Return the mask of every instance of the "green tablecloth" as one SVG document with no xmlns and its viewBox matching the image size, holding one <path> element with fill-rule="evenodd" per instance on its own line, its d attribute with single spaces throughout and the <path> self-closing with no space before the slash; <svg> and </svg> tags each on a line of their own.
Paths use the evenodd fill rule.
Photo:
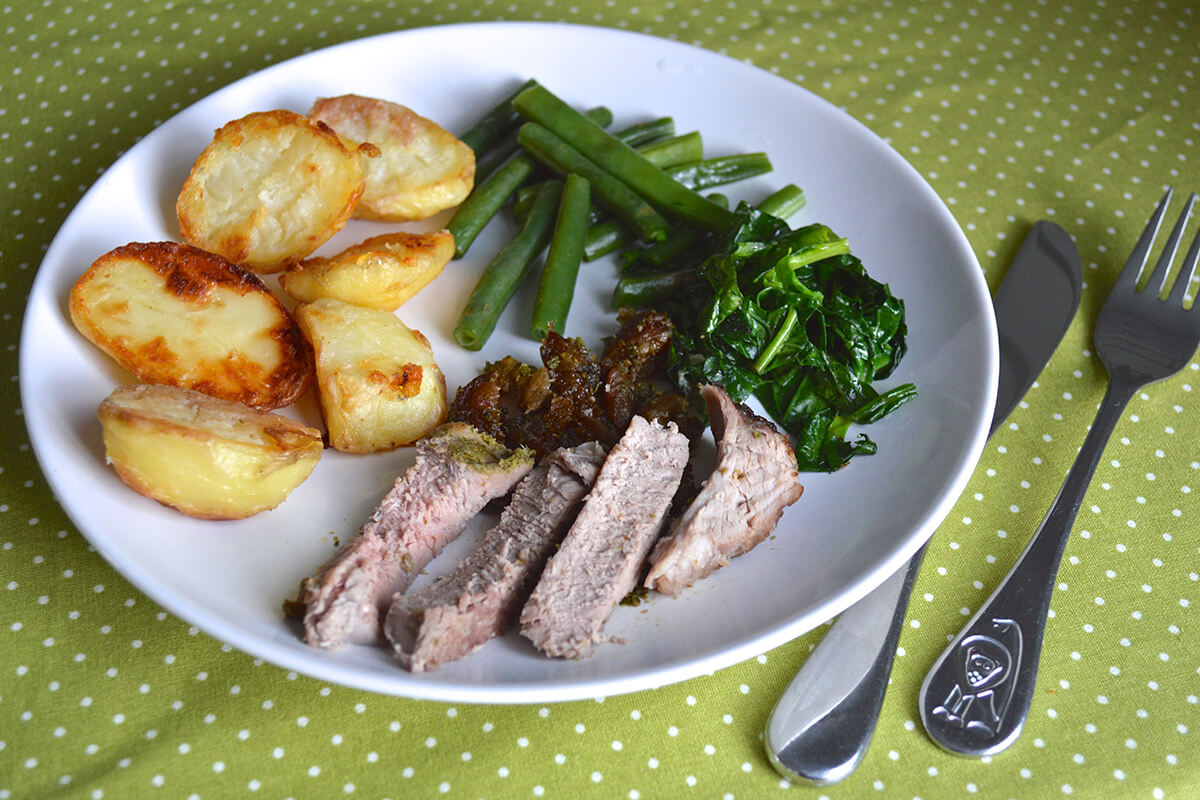
<svg viewBox="0 0 1200 800">
<path fill-rule="evenodd" d="M 1105 372 L 1091 351 L 1090 328 L 1118 269 L 1165 183 L 1200 190 L 1200 11 L 1189 2 L 844 2 L 649 0 L 643 3 L 463 0 L 451 3 L 48 1 L 0 6 L 0 220 L 0 328 L 4 341 L 0 409 L 6 421 L 0 469 L 0 798 L 93 797 L 729 797 L 1200 797 L 1200 654 L 1193 601 L 1200 601 L 1199 507 L 1192 487 L 1200 482 L 1197 363 L 1136 397 L 1108 447 L 1067 548 L 1044 650 L 1038 694 L 1024 735 L 1009 751 L 982 761 L 957 759 L 937 749 L 920 729 L 914 696 L 928 665 L 1013 562 L 1057 491 L 1104 390 Z M 1079 316 L 1040 381 L 989 444 L 964 495 L 934 537 L 916 591 L 874 745 L 856 775 L 838 786 L 815 789 L 782 782 L 763 756 L 760 732 L 773 703 L 823 630 L 708 677 L 633 695 L 547 706 L 458 706 L 373 695 L 300 677 L 235 651 L 155 607 L 90 548 L 53 500 L 21 425 L 17 344 L 25 297 L 45 249 L 76 200 L 118 156 L 173 113 L 229 82 L 303 52 L 375 33 L 444 23 L 498 19 L 563 21 L 643 31 L 727 53 L 797 82 L 844 108 L 886 139 L 924 175 L 958 216 L 994 288 L 1030 224 L 1043 217 L 1058 221 L 1077 239 L 1087 280 Z"/>
</svg>

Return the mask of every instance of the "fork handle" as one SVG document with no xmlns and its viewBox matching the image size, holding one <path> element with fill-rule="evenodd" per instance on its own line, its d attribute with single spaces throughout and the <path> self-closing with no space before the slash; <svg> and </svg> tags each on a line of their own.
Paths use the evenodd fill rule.
<svg viewBox="0 0 1200 800">
<path fill-rule="evenodd" d="M 1058 567 L 1078 511 L 1110 435 L 1135 389 L 1114 378 L 1110 383 L 1096 417 L 1056 499 L 1020 557 L 988 599 L 938 658 L 923 682 L 918 698 L 922 723 L 934 742 L 953 753 L 983 757 L 1006 749 L 1019 735 L 1031 707 L 1045 626 Z"/>
</svg>

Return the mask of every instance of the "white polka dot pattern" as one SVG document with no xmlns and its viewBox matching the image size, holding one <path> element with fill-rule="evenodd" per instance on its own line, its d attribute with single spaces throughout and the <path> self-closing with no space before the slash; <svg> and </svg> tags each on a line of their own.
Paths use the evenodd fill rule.
<svg viewBox="0 0 1200 800">
<path fill-rule="evenodd" d="M 1069 5 L 975 0 L 787 3 L 776 0 L 654 0 L 626 6 L 613 0 L 412 2 L 48 0 L 0 6 L 0 209 L 6 234 L 0 242 L 1 411 L 10 419 L 0 464 L 0 800 L 29 797 L 575 797 L 765 797 L 790 793 L 823 798 L 1194 797 L 1200 766 L 1200 652 L 1190 634 L 1200 590 L 1200 540 L 1197 536 L 1200 420 L 1197 365 L 1137 396 L 1108 448 L 1068 546 L 1045 645 L 1038 696 L 1023 738 L 1009 752 L 979 761 L 954 760 L 931 745 L 916 721 L 915 693 L 928 665 L 1012 563 L 1059 487 L 1103 392 L 1104 372 L 1090 350 L 1090 323 L 1163 184 L 1199 190 L 1200 14 L 1191 3 L 1085 0 Z M 1030 223 L 1045 217 L 1063 224 L 1079 243 L 1087 283 L 1079 316 L 1045 373 L 990 443 L 970 485 L 932 541 L 898 653 L 891 690 L 870 755 L 851 780 L 820 790 L 803 790 L 779 778 L 763 757 L 759 732 L 776 697 L 825 629 L 722 672 L 652 692 L 545 707 L 457 707 L 374 696 L 290 674 L 218 643 L 153 606 L 92 551 L 53 502 L 21 426 L 16 351 L 23 301 L 43 252 L 75 201 L 118 156 L 170 115 L 223 85 L 294 55 L 373 33 L 432 24 L 503 19 L 555 20 L 643 31 L 728 53 L 803 85 L 841 106 L 883 136 L 925 176 L 960 219 L 994 287 Z"/>
</svg>

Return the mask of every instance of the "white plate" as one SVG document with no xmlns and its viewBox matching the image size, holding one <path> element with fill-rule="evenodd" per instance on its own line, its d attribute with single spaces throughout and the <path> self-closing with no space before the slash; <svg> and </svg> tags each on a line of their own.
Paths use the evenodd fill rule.
<svg viewBox="0 0 1200 800">
<path fill-rule="evenodd" d="M 964 487 L 984 444 L 997 381 L 997 341 L 988 288 L 967 240 L 938 196 L 896 152 L 848 115 L 794 84 L 732 59 L 686 45 L 633 33 L 560 24 L 495 23 L 440 27 L 387 34 L 333 47 L 277 65 L 224 88 L 170 119 L 120 159 L 79 202 L 48 250 L 32 290 L 23 330 L 20 377 L 25 418 L 40 464 L 63 507 L 99 552 L 127 579 L 165 608 L 217 638 L 283 667 L 316 677 L 377 692 L 457 702 L 547 702 L 609 695 L 660 686 L 739 662 L 815 628 L 863 596 L 895 570 L 934 532 Z M 910 351 L 890 383 L 915 381 L 920 398 L 869 430 L 880 450 L 834 475 L 805 475 L 806 493 L 786 514 L 772 539 L 675 599 L 656 597 L 638 607 L 618 607 L 606 631 L 627 641 L 603 646 L 579 662 L 544 659 L 515 634 L 491 641 L 478 653 L 431 674 L 410 676 L 378 648 L 358 646 L 330 654 L 305 646 L 280 611 L 284 598 L 358 528 L 411 456 L 407 451 L 359 458 L 327 451 L 313 475 L 278 509 L 244 521 L 219 523 L 192 520 L 133 493 L 105 464 L 95 407 L 127 375 L 76 333 L 65 310 L 70 286 L 97 256 L 125 242 L 177 239 L 174 199 L 195 158 L 221 124 L 256 110 L 286 107 L 303 113 L 317 96 L 357 93 L 397 100 L 457 131 L 531 75 L 573 104 L 610 106 L 619 125 L 669 113 L 681 131 L 701 130 L 708 155 L 764 149 L 774 161 L 774 173 L 730 188 L 733 199 L 757 200 L 789 181 L 804 188 L 809 205 L 793 222 L 823 221 L 850 240 L 854 252 L 907 303 Z M 508 232 L 498 222 L 398 315 L 429 337 L 452 391 L 492 360 L 509 353 L 536 364 L 536 344 L 524 337 L 531 297 L 519 294 L 483 352 L 470 354 L 453 344 L 450 329 L 480 270 Z M 585 266 L 567 330 L 597 348 L 615 324 L 607 308 L 616 266 L 601 261 Z M 355 221 L 320 251 L 329 253 L 386 227 Z M 446 572 L 484 526 L 483 520 L 430 568 Z M 311 400 L 288 412 L 317 423 Z"/>
</svg>

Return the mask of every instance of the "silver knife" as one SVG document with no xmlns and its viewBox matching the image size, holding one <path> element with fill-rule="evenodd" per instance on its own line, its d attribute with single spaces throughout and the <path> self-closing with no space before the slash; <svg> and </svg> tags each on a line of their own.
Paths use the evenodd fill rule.
<svg viewBox="0 0 1200 800">
<path fill-rule="evenodd" d="M 845 779 L 855 770 L 868 749 L 882 704 L 911 591 L 925 551 L 923 546 L 907 565 L 839 617 L 793 679 L 768 719 L 763 742 L 774 768 L 790 780 L 825 786 Z M 993 298 L 999 338 L 1000 369 L 997 398 L 989 434 L 995 431 L 1019 401 L 1050 358 L 1073 319 L 1081 297 L 1082 267 L 1074 244 L 1064 229 L 1049 221 L 1039 221 L 1031 229 Z"/>
</svg>

